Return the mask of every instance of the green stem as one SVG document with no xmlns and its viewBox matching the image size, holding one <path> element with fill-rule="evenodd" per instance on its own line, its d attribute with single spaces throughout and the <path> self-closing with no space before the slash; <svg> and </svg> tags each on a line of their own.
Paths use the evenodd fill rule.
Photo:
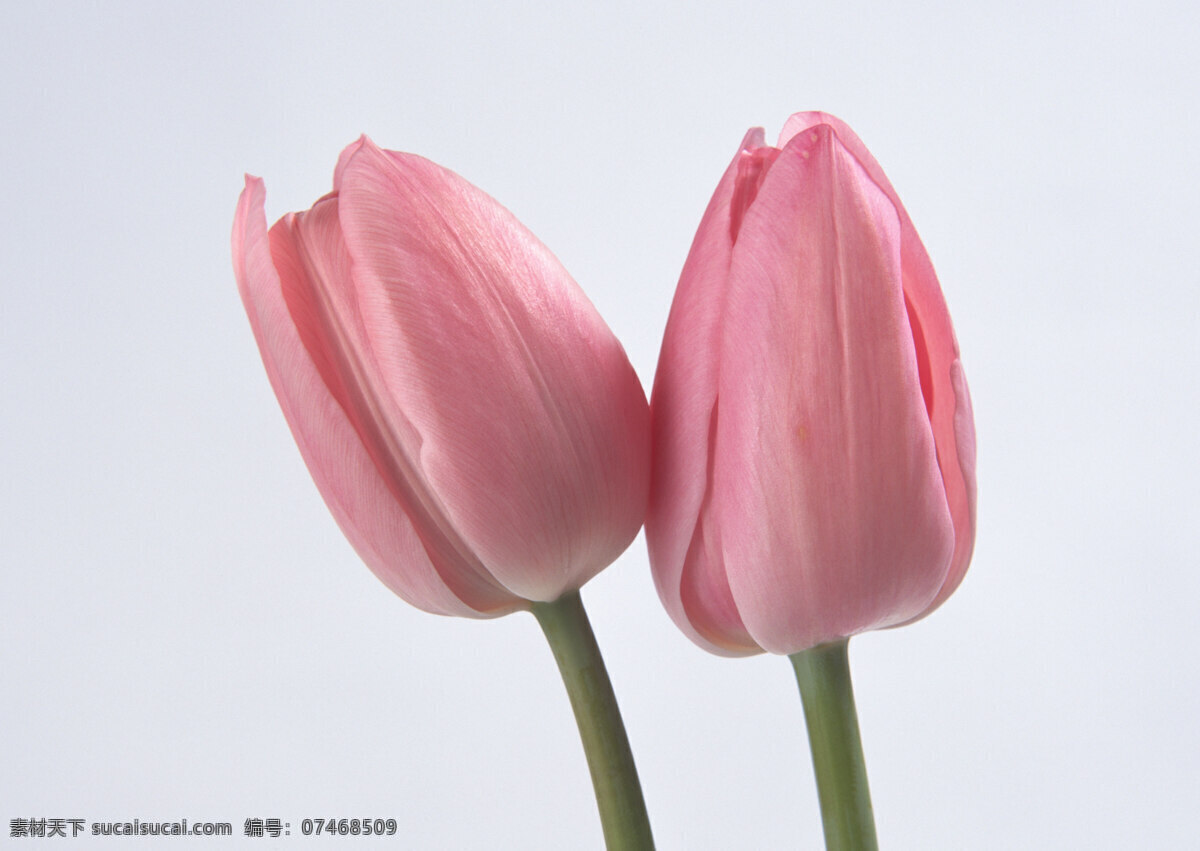
<svg viewBox="0 0 1200 851">
<path fill-rule="evenodd" d="M 610 851 L 654 848 L 651 830 L 632 753 L 607 671 L 578 592 L 572 592 L 551 603 L 533 603 L 531 608 L 548 640 L 567 690 L 587 759 L 600 814 L 606 846 Z"/>
<path fill-rule="evenodd" d="M 828 851 L 874 851 L 878 848 L 873 814 L 848 663 L 848 638 L 790 655 L 797 678 L 807 724 L 820 802 L 826 845 Z"/>
</svg>

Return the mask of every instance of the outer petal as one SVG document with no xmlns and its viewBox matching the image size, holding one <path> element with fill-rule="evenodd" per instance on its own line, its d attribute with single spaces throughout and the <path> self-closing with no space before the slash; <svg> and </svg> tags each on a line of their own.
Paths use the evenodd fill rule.
<svg viewBox="0 0 1200 851">
<path fill-rule="evenodd" d="M 432 613 L 479 617 L 505 613 L 499 610 L 483 613 L 476 611 L 452 593 L 434 569 L 409 521 L 399 508 L 341 405 L 336 401 L 304 344 L 284 299 L 281 280 L 273 264 L 263 208 L 265 193 L 262 181 L 248 176 L 237 208 L 232 243 L 235 271 L 240 291 L 273 388 L 310 472 L 337 522 L 360 556 L 386 585 L 411 604 Z"/>
<path fill-rule="evenodd" d="M 281 280 L 283 297 L 299 336 L 330 392 L 346 414 L 394 502 L 394 509 L 406 515 L 430 562 L 448 588 L 467 605 L 480 612 L 505 612 L 525 603 L 498 584 L 454 528 L 436 494 L 432 494 L 414 460 L 420 449 L 419 439 L 390 396 L 366 340 L 363 317 L 358 313 L 349 259 L 339 230 L 337 196 L 329 195 L 306 213 L 285 216 L 270 232 L 272 258 Z M 402 559 L 393 568 L 406 568 Z"/>
<path fill-rule="evenodd" d="M 951 565 L 938 595 L 918 618 L 937 607 L 958 587 L 968 567 L 975 541 L 975 442 L 971 404 L 950 315 L 930 259 L 906 211 L 886 175 L 856 134 L 841 120 L 820 111 L 794 114 L 785 124 L 780 139 L 781 146 L 800 133 L 820 125 L 828 125 L 884 194 L 891 200 L 900 218 L 904 292 L 922 369 L 922 382 L 935 440 L 939 465 L 955 530 L 955 548 Z"/>
<path fill-rule="evenodd" d="M 498 581 L 519 597 L 547 601 L 580 586 L 625 550 L 643 520 L 649 481 L 649 431 L 646 398 L 623 349 L 578 287 L 548 250 L 498 203 L 457 176 L 420 157 L 383 152 L 366 139 L 340 168 L 339 219 L 354 268 L 355 287 L 366 338 L 383 384 L 404 414 L 419 446 L 416 469 L 445 510 L 450 523 Z"/>
<path fill-rule="evenodd" d="M 664 335 L 653 389 L 651 411 L 654 448 L 652 494 L 646 520 L 646 536 L 652 571 L 661 601 L 678 627 L 700 646 L 722 655 L 742 655 L 761 651 L 745 630 L 729 590 L 716 527 L 710 520 L 713 442 L 718 414 L 717 405 L 720 331 L 734 240 L 744 212 L 752 200 L 744 171 L 746 158 L 763 145 L 763 131 L 757 127 L 748 133 L 722 178 L 700 224 L 678 286 Z"/>
<path fill-rule="evenodd" d="M 925 408 L 901 282 L 901 225 L 894 206 L 829 128 L 818 126 L 791 141 L 772 167 L 744 221 L 733 256 L 722 347 L 721 415 L 717 428 L 714 502 L 732 595 L 750 633 L 761 647 L 788 654 L 842 636 L 899 623 L 922 613 L 941 588 L 952 560 L 954 533 Z"/>
</svg>

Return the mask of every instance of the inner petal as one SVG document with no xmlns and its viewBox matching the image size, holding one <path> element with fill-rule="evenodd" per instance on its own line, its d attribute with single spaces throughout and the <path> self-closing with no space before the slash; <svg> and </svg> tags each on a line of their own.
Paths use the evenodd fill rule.
<svg viewBox="0 0 1200 851">
<path fill-rule="evenodd" d="M 768 171 L 779 155 L 781 150 L 768 146 L 763 146 L 753 150 L 743 151 L 738 161 L 738 172 L 730 209 L 730 237 L 732 243 L 736 243 L 746 211 L 751 206 Z"/>
</svg>

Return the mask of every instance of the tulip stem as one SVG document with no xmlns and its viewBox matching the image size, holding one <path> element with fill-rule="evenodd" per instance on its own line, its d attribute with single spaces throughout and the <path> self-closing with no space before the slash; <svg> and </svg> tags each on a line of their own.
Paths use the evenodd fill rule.
<svg viewBox="0 0 1200 851">
<path fill-rule="evenodd" d="M 848 662 L 848 638 L 790 655 L 800 690 L 810 742 L 822 816 L 826 846 L 829 851 L 874 851 L 878 848 L 872 807 Z"/>
<path fill-rule="evenodd" d="M 649 821 L 632 753 L 614 693 L 598 646 L 578 592 L 572 592 L 551 603 L 533 603 L 531 609 L 549 642 L 567 690 L 585 752 L 599 809 L 606 846 L 609 851 L 654 848 Z"/>
</svg>

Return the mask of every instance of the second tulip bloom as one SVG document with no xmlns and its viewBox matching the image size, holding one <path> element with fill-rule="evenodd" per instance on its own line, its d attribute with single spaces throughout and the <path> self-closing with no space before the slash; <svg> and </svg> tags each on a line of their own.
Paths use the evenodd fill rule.
<svg viewBox="0 0 1200 851">
<path fill-rule="evenodd" d="M 847 125 L 823 113 L 799 113 L 787 121 L 777 147 L 765 146 L 761 129 L 751 130 L 710 201 L 683 271 L 667 327 L 651 402 L 655 457 L 647 537 L 657 588 L 672 618 L 696 643 L 720 654 L 791 653 L 871 629 L 898 625 L 926 615 L 958 587 L 969 562 L 974 540 L 974 428 L 969 396 L 949 315 L 929 258 L 893 188 L 874 159 Z"/>
</svg>

